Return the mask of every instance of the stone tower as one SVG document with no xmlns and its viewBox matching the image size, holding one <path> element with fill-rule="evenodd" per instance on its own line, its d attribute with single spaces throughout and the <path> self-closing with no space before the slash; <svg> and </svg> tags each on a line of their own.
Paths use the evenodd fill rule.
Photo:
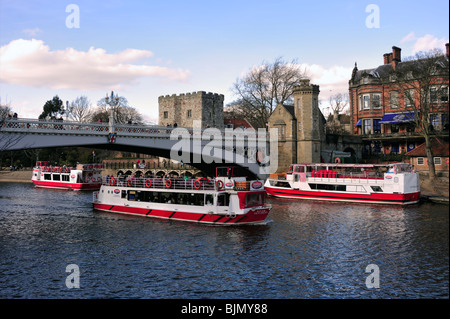
<svg viewBox="0 0 450 319">
<path fill-rule="evenodd" d="M 309 80 L 305 79 L 306 80 L 301 80 L 300 85 L 295 87 L 293 93 L 295 106 L 294 107 L 297 120 L 297 163 L 321 163 L 321 146 L 322 142 L 325 138 L 324 127 L 324 119 L 318 105 L 319 87 L 320 86 L 311 84 Z"/>
<path fill-rule="evenodd" d="M 294 105 L 287 105 L 279 104 L 275 109 L 269 119 L 269 128 L 278 128 L 278 168 L 277 172 L 286 172 L 290 164 L 297 163 L 321 163 L 321 146 L 325 138 L 324 128 L 325 120 L 318 106 L 319 85 L 311 85 L 309 80 L 301 80 L 300 84 L 293 89 Z"/>
<path fill-rule="evenodd" d="M 215 93 L 207 93 L 203 91 L 196 92 L 177 95 L 176 94 L 163 96 L 158 97 L 159 109 L 159 118 L 158 125 L 165 126 L 169 125 L 173 126 L 175 122 L 180 127 L 193 127 L 195 121 L 200 121 L 201 125 L 201 128 L 212 127 L 220 129 L 224 129 L 223 104 L 224 100 L 224 95 Z"/>
</svg>

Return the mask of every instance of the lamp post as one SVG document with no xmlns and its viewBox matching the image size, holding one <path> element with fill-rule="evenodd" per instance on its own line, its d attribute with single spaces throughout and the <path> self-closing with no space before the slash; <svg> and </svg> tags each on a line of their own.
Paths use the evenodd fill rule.
<svg viewBox="0 0 450 319">
<path fill-rule="evenodd" d="M 107 94 L 105 98 L 106 104 L 110 105 L 109 127 L 109 132 L 114 132 L 114 107 L 118 106 L 119 102 L 119 98 L 117 95 L 114 99 L 114 94 L 112 90 L 111 93 L 111 97 L 107 97 L 109 96 Z"/>
</svg>

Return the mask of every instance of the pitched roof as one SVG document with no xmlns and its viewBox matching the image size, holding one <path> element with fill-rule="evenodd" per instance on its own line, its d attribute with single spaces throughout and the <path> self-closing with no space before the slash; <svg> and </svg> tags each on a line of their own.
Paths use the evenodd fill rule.
<svg viewBox="0 0 450 319">
<path fill-rule="evenodd" d="M 431 140 L 431 143 L 433 156 L 449 156 L 449 144 L 444 142 L 437 138 L 435 138 Z M 418 146 L 412 150 L 406 153 L 405 155 L 412 156 L 426 156 L 425 143 L 422 143 L 422 144 Z"/>
</svg>

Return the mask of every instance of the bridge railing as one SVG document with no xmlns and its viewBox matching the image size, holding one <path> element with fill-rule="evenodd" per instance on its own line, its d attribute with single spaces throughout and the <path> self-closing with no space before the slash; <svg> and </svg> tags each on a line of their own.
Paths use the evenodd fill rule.
<svg viewBox="0 0 450 319">
<path fill-rule="evenodd" d="M 155 125 L 121 124 L 98 123 L 78 122 L 59 120 L 44 120 L 20 118 L 8 118 L 0 122 L 0 131 L 6 132 L 17 133 L 62 134 L 87 135 L 107 135 L 112 132 L 116 133 L 119 136 L 135 136 L 144 137 L 146 136 L 160 138 L 169 138 L 175 128 Z M 252 130 L 224 130 L 219 133 L 224 139 L 231 138 L 237 139 L 244 138 L 251 140 L 259 138 L 259 132 Z M 196 129 L 188 128 L 183 128 L 190 136 L 202 138 L 200 134 L 196 135 Z"/>
</svg>

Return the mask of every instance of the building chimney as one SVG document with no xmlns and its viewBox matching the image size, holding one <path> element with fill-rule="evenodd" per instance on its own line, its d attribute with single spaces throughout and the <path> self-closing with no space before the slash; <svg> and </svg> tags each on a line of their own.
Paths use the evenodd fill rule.
<svg viewBox="0 0 450 319">
<path fill-rule="evenodd" d="M 401 48 L 399 48 L 395 46 L 392 47 L 393 53 L 393 59 L 394 61 L 401 62 Z"/>
<path fill-rule="evenodd" d="M 392 55 L 392 66 L 394 70 L 395 70 L 399 62 L 401 62 L 401 48 L 399 48 L 395 46 L 393 46 L 392 49 L 393 50 Z"/>
<path fill-rule="evenodd" d="M 449 56 L 449 43 L 447 43 L 445 44 L 446 48 L 446 54 L 448 58 Z"/>
<path fill-rule="evenodd" d="M 389 58 L 390 53 L 386 53 L 383 55 L 384 61 L 384 65 L 386 65 L 390 63 Z"/>
</svg>

